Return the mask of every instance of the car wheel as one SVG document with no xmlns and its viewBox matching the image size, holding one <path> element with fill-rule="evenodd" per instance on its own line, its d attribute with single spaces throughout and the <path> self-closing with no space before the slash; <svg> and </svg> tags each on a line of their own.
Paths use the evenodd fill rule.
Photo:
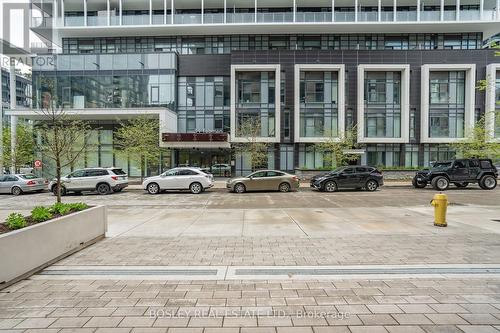
<svg viewBox="0 0 500 333">
<path fill-rule="evenodd" d="M 242 193 L 246 192 L 246 188 L 244 184 L 240 183 L 239 183 L 234 186 L 234 192 L 237 193 Z"/>
<path fill-rule="evenodd" d="M 496 188 L 497 184 L 497 180 L 494 176 L 488 175 L 484 175 L 480 180 L 479 184 L 482 189 L 488 190 L 492 190 Z"/>
<path fill-rule="evenodd" d="M 338 189 L 337 184 L 333 181 L 329 181 L 325 183 L 323 187 L 326 192 L 336 192 Z"/>
<path fill-rule="evenodd" d="M 96 190 L 99 195 L 106 195 L 110 193 L 111 191 L 111 189 L 109 185 L 104 183 L 102 183 L 98 185 Z"/>
<path fill-rule="evenodd" d="M 418 189 L 425 188 L 427 185 L 427 183 L 423 183 L 418 181 L 415 176 L 412 181 L 412 184 L 414 188 L 420 188 Z"/>
<path fill-rule="evenodd" d="M 470 184 L 467 182 L 463 182 L 459 183 L 454 183 L 455 186 L 459 188 L 464 188 L 468 186 Z"/>
<path fill-rule="evenodd" d="M 192 194 L 198 194 L 202 192 L 203 191 L 203 187 L 200 183 L 196 182 L 191 184 L 190 183 L 189 189 Z"/>
<path fill-rule="evenodd" d="M 287 183 L 281 183 L 279 186 L 279 191 L 282 192 L 289 192 L 290 190 L 290 185 Z"/>
<path fill-rule="evenodd" d="M 61 196 L 65 196 L 67 193 L 67 191 L 65 187 L 63 186 L 60 187 L 60 192 Z M 57 196 L 57 185 L 55 185 L 52 187 L 52 191 L 53 195 Z"/>
<path fill-rule="evenodd" d="M 160 192 L 160 188 L 158 184 L 156 183 L 151 183 L 147 185 L 147 191 L 148 193 L 153 195 L 161 193 Z"/>
<path fill-rule="evenodd" d="M 11 189 L 11 193 L 16 196 L 21 195 L 23 192 L 21 188 L 17 186 L 15 186 Z"/>
<path fill-rule="evenodd" d="M 378 187 L 378 183 L 374 180 L 368 180 L 365 187 L 367 191 L 374 192 L 372 191 L 376 191 Z"/>
<path fill-rule="evenodd" d="M 447 178 L 443 176 L 439 176 L 432 179 L 432 186 L 435 190 L 444 191 L 448 189 L 450 183 L 448 179 L 449 178 Z"/>
</svg>

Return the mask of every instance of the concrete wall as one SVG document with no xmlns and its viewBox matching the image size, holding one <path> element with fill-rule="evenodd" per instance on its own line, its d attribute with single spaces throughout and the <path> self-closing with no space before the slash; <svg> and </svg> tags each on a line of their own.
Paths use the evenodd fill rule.
<svg viewBox="0 0 500 333">
<path fill-rule="evenodd" d="M 89 209 L 8 233 L 0 235 L 0 289 L 30 275 L 64 257 L 83 248 L 104 237 L 107 229 L 107 221 L 106 206 L 97 206 Z"/>
</svg>

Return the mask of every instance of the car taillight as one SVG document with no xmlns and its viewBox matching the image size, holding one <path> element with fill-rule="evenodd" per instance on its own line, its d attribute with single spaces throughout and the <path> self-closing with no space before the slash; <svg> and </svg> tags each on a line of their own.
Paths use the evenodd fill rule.
<svg viewBox="0 0 500 333">
<path fill-rule="evenodd" d="M 292 179 L 292 180 L 297 181 L 299 180 L 297 176 L 293 176 Z"/>
<path fill-rule="evenodd" d="M 27 185 L 36 185 L 36 182 L 32 180 L 31 180 L 27 182 Z"/>
<path fill-rule="evenodd" d="M 112 179 L 116 181 L 118 180 L 118 177 L 116 176 L 111 176 Z"/>
</svg>

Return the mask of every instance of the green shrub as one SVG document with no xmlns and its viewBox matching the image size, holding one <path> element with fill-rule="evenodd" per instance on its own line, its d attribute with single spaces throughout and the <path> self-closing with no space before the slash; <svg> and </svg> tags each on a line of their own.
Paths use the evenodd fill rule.
<svg viewBox="0 0 500 333">
<path fill-rule="evenodd" d="M 49 208 L 49 209 L 52 214 L 63 215 L 70 213 L 71 209 L 68 205 L 69 204 L 59 203 L 55 203 L 54 205 Z"/>
<path fill-rule="evenodd" d="M 49 211 L 53 214 L 62 215 L 66 215 L 72 212 L 75 212 L 84 210 L 88 208 L 88 205 L 84 203 L 57 203 L 55 204 L 49 208 Z"/>
<path fill-rule="evenodd" d="M 85 203 L 81 203 L 81 202 L 79 203 L 75 203 L 67 204 L 73 212 L 74 211 L 80 211 L 84 210 L 88 208 L 88 205 Z"/>
<path fill-rule="evenodd" d="M 7 227 L 12 230 L 19 229 L 26 227 L 27 223 L 23 215 L 22 215 L 18 213 L 11 213 L 7 218 L 5 224 L 6 222 Z"/>
<path fill-rule="evenodd" d="M 34 208 L 31 212 L 31 216 L 33 220 L 33 221 L 37 222 L 37 223 L 46 221 L 52 218 L 53 216 L 49 208 L 40 206 Z"/>
</svg>

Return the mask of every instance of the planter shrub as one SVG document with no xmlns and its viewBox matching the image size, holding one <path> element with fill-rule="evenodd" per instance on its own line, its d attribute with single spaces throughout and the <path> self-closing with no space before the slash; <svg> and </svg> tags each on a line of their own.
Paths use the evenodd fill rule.
<svg viewBox="0 0 500 333">
<path fill-rule="evenodd" d="M 38 206 L 32 209 L 30 216 L 24 216 L 18 213 L 11 213 L 3 224 L 0 223 L 0 234 L 19 229 L 25 228 L 25 227 L 39 223 L 48 221 L 55 218 L 64 216 L 73 213 L 81 211 L 90 208 L 86 203 L 57 203 L 49 207 Z"/>
</svg>

